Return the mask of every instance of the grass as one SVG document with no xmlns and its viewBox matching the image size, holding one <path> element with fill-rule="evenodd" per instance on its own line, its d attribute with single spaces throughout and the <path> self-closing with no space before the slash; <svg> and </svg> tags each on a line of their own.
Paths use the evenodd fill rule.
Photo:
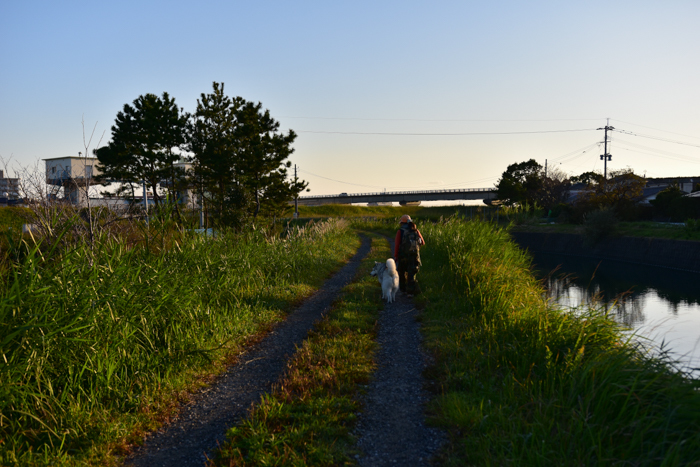
<svg viewBox="0 0 700 467">
<path fill-rule="evenodd" d="M 116 464 L 118 454 L 169 417 L 191 389 L 206 382 L 247 343 L 308 294 L 352 254 L 360 242 L 341 222 L 310 223 L 304 228 L 290 228 L 277 237 L 260 230 L 238 235 L 223 233 L 214 239 L 181 232 L 133 243 L 115 238 L 94 242 L 94 248 L 62 241 L 59 231 L 52 243 L 24 244 L 9 257 L 0 286 L 0 464 L 43 465 Z M 506 231 L 491 223 L 438 219 L 418 224 L 427 242 L 419 277 L 423 294 L 415 299 L 421 307 L 426 343 L 436 362 L 429 375 L 439 389 L 432 403 L 433 422 L 448 429 L 451 439 L 440 460 L 447 465 L 695 465 L 700 457 L 700 384 L 675 371 L 672 361 L 663 356 L 654 358 L 622 337 L 614 321 L 595 309 L 575 315 L 549 307 L 530 269 L 529 258 L 510 241 Z M 356 397 L 373 372 L 374 328 L 380 304 L 376 280 L 367 275 L 374 259 L 387 257 L 386 241 L 375 238 L 373 252 L 336 306 L 292 357 L 283 383 L 254 409 L 247 422 L 229 431 L 229 441 L 218 458 L 217 465 L 336 465 L 351 462 L 352 444 L 350 433 L 358 407 Z M 357 215 L 353 227 L 395 233 L 397 215 L 372 221 Z"/>
<path fill-rule="evenodd" d="M 284 240 L 259 230 L 239 235 L 223 232 L 214 239 L 182 232 L 135 245 L 117 238 L 97 239 L 92 248 L 80 243 L 65 245 L 58 236 L 52 243 L 24 244 L 6 268 L 0 288 L 0 465 L 45 465 L 106 464 L 118 462 L 111 454 L 123 452 L 146 431 L 154 429 L 174 412 L 178 402 L 187 399 L 188 391 L 202 385 L 254 337 L 280 319 L 292 305 L 307 296 L 352 255 L 360 241 L 342 222 L 332 221 L 286 232 Z"/>
<path fill-rule="evenodd" d="M 32 212 L 29 208 L 15 207 L 8 207 L 0 208 L 0 248 L 3 252 L 7 251 L 9 245 L 17 243 L 22 235 L 22 228 L 23 224 L 28 223 L 28 219 L 32 219 Z"/>
<path fill-rule="evenodd" d="M 369 275 L 375 259 L 384 258 L 389 254 L 386 239 L 374 237 L 372 250 L 359 269 L 356 281 L 346 287 L 341 298 L 323 320 L 319 322 L 289 362 L 285 377 L 275 391 L 266 395 L 242 424 L 229 430 L 226 443 L 215 457 L 214 465 L 225 466 L 291 465 L 295 466 L 318 465 L 341 465 L 349 463 L 353 442 L 350 432 L 360 407 L 356 397 L 361 389 L 359 385 L 366 384 L 375 368 L 373 357 L 376 348 L 375 337 L 376 320 L 383 305 L 377 290 L 377 280 Z"/>
<path fill-rule="evenodd" d="M 420 206 L 367 206 L 345 205 L 324 205 L 320 206 L 299 206 L 299 219 L 336 217 L 353 218 L 364 218 L 397 220 L 404 214 L 409 214 L 412 218 L 422 221 L 434 221 L 457 214 L 470 218 L 474 217 L 495 216 L 496 209 L 485 206 L 432 206 L 428 207 Z"/>
<path fill-rule="evenodd" d="M 530 272 L 529 259 L 508 238 L 507 233 L 490 223 L 452 221 L 436 225 L 424 224 L 421 229 L 427 244 L 422 253 L 423 265 L 420 276 L 423 293 L 421 297 L 426 344 L 437 357 L 431 376 L 441 389 L 433 403 L 434 422 L 448 429 L 452 439 L 441 460 L 447 465 L 694 465 L 700 457 L 700 397 L 697 392 L 699 384 L 674 371 L 672 362 L 664 358 L 652 358 L 630 342 L 622 338 L 615 322 L 595 310 L 576 315 L 553 309 L 544 302 L 542 290 Z"/>
<path fill-rule="evenodd" d="M 23 223 L 27 223 L 27 219 L 31 218 L 32 212 L 29 208 L 16 207 L 8 207 L 0 208 L 0 230 L 5 231 L 9 228 L 21 232 Z"/>
</svg>

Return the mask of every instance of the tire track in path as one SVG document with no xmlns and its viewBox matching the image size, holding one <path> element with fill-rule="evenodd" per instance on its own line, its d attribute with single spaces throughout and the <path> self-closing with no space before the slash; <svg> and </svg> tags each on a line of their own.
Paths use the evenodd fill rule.
<svg viewBox="0 0 700 467">
<path fill-rule="evenodd" d="M 364 406 L 354 433 L 358 439 L 357 446 L 364 454 L 358 457 L 359 466 L 428 466 L 431 458 L 448 438 L 440 429 L 427 426 L 425 422 L 425 405 L 430 397 L 422 374 L 429 362 L 429 356 L 423 351 L 420 324 L 417 320 L 418 311 L 406 294 L 399 292 L 394 303 L 386 304 L 380 316 L 377 340 L 380 347 L 377 353 L 378 368 L 370 384 L 364 400 Z"/>
<path fill-rule="evenodd" d="M 210 386 L 193 396 L 192 402 L 182 407 L 177 417 L 160 430 L 148 436 L 143 445 L 125 459 L 127 465 L 155 467 L 160 466 L 202 466 L 217 446 L 224 441 L 226 430 L 242 419 L 252 405 L 260 400 L 261 395 L 271 390 L 273 384 L 283 376 L 288 358 L 307 335 L 312 326 L 334 302 L 342 288 L 351 282 L 362 259 L 370 252 L 371 240 L 363 235 L 360 247 L 357 252 L 341 270 L 325 282 L 321 288 L 279 324 L 260 342 L 249 349 L 239 357 L 239 361 L 228 369 Z"/>
</svg>

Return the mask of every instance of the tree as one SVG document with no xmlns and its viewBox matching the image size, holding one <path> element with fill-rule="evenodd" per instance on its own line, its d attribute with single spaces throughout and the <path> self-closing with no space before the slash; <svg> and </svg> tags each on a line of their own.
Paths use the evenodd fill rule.
<svg viewBox="0 0 700 467">
<path fill-rule="evenodd" d="M 292 165 L 287 159 L 293 152 L 291 145 L 297 137 L 291 129 L 286 135 L 279 133 L 279 123 L 272 118 L 268 110 L 262 111 L 262 104 L 246 102 L 237 112 L 239 125 L 236 132 L 241 146 L 238 167 L 239 176 L 245 191 L 253 201 L 252 214 L 255 219 L 261 212 L 271 214 L 278 212 L 280 208 L 306 187 L 308 183 L 296 181 L 291 182 L 287 181 L 287 169 Z"/>
<path fill-rule="evenodd" d="M 628 168 L 615 171 L 611 171 L 608 179 L 600 182 L 597 186 L 596 194 L 600 204 L 620 208 L 624 208 L 636 203 L 641 200 L 643 194 L 643 190 L 646 185 L 646 180 L 643 176 L 636 175 L 632 169 Z"/>
<path fill-rule="evenodd" d="M 200 191 L 200 195 L 213 208 L 215 217 L 221 219 L 230 215 L 236 218 L 246 203 L 239 185 L 239 178 L 236 171 L 239 152 L 238 136 L 236 132 L 238 121 L 237 111 L 245 101 L 240 96 L 232 99 L 224 94 L 224 84 L 213 82 L 213 93 L 207 94 L 202 93 L 188 128 L 188 149 L 193 155 L 194 180 Z"/>
<path fill-rule="evenodd" d="M 161 198 L 157 188 L 162 181 L 169 181 L 169 187 L 173 189 L 175 181 L 179 174 L 174 165 L 180 157 L 180 152 L 186 141 L 187 114 L 175 104 L 175 100 L 165 91 L 161 97 L 151 94 L 142 95 L 133 101 L 133 106 L 125 104 L 123 110 L 117 114 L 115 125 L 111 126 L 112 138 L 108 145 L 93 151 L 101 165 L 100 182 L 105 183 L 116 182 L 127 185 L 133 190 L 133 185 L 145 182 L 152 191 L 156 204 L 160 204 Z"/>
<path fill-rule="evenodd" d="M 596 185 L 602 182 L 603 178 L 603 175 L 599 173 L 591 171 L 587 171 L 589 172 L 585 172 L 578 176 L 572 176 L 570 179 L 571 183 L 582 183 L 586 185 Z"/>
<path fill-rule="evenodd" d="M 700 217 L 700 198 L 687 196 L 685 192 L 681 190 L 678 184 L 674 183 L 662 191 L 658 193 L 655 199 L 650 202 L 653 205 L 658 216 L 677 222 L 681 222 L 691 218 L 696 219 Z"/>
<path fill-rule="evenodd" d="M 634 209 L 642 197 L 646 182 L 645 178 L 634 174 L 633 170 L 628 168 L 610 172 L 608 180 L 601 178 L 597 183 L 588 185 L 578 198 L 575 204 L 579 219 L 587 213 L 596 210 L 607 208 L 613 209 L 620 218 L 633 218 L 635 214 Z"/>
<path fill-rule="evenodd" d="M 262 104 L 253 104 L 239 97 L 231 98 L 224 94 L 224 84 L 214 82 L 212 94 L 202 94 L 189 128 L 189 149 L 192 153 L 196 184 L 200 186 L 201 193 L 214 209 L 212 213 L 222 224 L 240 225 L 249 217 L 256 217 L 261 214 L 275 214 L 286 208 L 292 199 L 308 185 L 305 181 L 287 181 L 287 169 L 291 164 L 287 159 L 293 152 L 291 145 L 297 136 L 291 129 L 286 135 L 279 132 L 279 124 L 270 115 L 268 110 L 262 111 Z"/>
<path fill-rule="evenodd" d="M 537 192 L 543 188 L 542 166 L 533 159 L 528 161 L 509 165 L 501 177 L 496 185 L 498 199 L 507 205 L 523 205 L 527 204 L 533 207 L 537 199 Z"/>
<path fill-rule="evenodd" d="M 567 175 L 559 169 L 555 168 L 549 170 L 547 174 L 542 179 L 542 184 L 539 190 L 535 191 L 534 198 L 536 203 L 548 210 L 552 209 L 568 201 L 571 182 Z"/>
</svg>

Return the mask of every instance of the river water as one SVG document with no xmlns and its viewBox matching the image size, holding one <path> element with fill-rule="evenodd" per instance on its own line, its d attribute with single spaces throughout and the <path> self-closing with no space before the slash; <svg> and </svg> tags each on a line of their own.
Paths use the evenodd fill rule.
<svg viewBox="0 0 700 467">
<path fill-rule="evenodd" d="M 657 351 L 663 348 L 684 370 L 691 371 L 694 377 L 700 377 L 700 274 L 686 273 L 667 269 L 642 266 L 606 260 L 602 261 L 537 252 L 534 256 L 535 273 L 543 281 L 551 300 L 565 308 L 573 308 L 593 305 L 604 309 L 638 339 Z"/>
</svg>

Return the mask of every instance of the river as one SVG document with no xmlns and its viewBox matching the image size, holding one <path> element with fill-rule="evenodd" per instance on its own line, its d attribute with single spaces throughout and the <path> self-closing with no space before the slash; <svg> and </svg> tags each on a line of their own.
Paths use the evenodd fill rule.
<svg viewBox="0 0 700 467">
<path fill-rule="evenodd" d="M 651 345 L 657 353 L 662 347 L 685 370 L 690 371 L 695 378 L 700 377 L 700 274 L 688 273 L 666 269 L 642 266 L 606 260 L 602 261 L 544 253 L 536 253 L 533 260 L 536 275 L 542 279 L 551 300 L 565 308 L 595 305 L 605 309 L 637 339 Z"/>
</svg>

